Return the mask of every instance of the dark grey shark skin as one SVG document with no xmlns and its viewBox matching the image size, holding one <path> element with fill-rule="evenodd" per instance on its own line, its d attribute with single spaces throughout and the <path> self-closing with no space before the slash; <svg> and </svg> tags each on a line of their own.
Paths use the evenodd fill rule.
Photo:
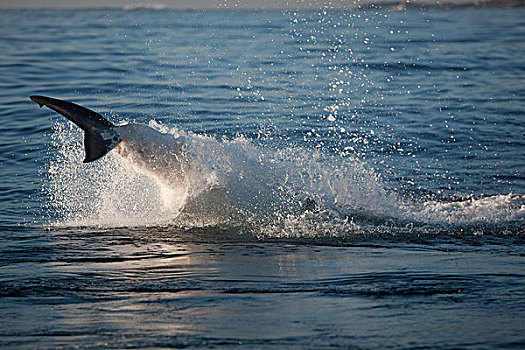
<svg viewBox="0 0 525 350">
<path fill-rule="evenodd" d="M 94 161 L 102 157 L 119 144 L 122 140 L 116 129 L 117 127 L 99 114 L 82 106 L 66 101 L 44 96 L 30 96 L 31 100 L 39 104 L 40 107 L 46 106 L 51 109 L 63 115 L 84 131 L 85 158 L 83 162 L 86 163 Z"/>
</svg>

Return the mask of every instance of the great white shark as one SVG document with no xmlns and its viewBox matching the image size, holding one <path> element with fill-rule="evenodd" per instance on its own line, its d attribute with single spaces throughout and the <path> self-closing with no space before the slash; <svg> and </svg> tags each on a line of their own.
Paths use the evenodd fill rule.
<svg viewBox="0 0 525 350">
<path fill-rule="evenodd" d="M 101 158 L 114 149 L 118 154 L 145 172 L 172 188 L 183 189 L 186 185 L 185 172 L 188 167 L 188 161 L 185 149 L 184 137 L 176 137 L 172 134 L 160 132 L 146 125 L 140 124 L 128 124 L 119 126 L 115 125 L 96 112 L 71 102 L 44 96 L 30 96 L 31 100 L 38 103 L 40 107 L 46 106 L 64 116 L 84 131 L 84 142 L 85 154 L 84 163 L 92 162 Z"/>
<path fill-rule="evenodd" d="M 190 173 L 192 168 L 187 149 L 187 141 L 183 136 L 177 137 L 169 133 L 163 133 L 146 125 L 138 124 L 115 125 L 96 112 L 71 102 L 43 96 L 30 96 L 31 100 L 38 103 L 41 107 L 45 106 L 61 114 L 84 131 L 84 142 L 85 154 L 84 163 L 93 162 L 103 157 L 112 150 L 150 176 L 155 178 L 183 197 L 182 206 L 186 205 L 192 190 L 190 186 Z M 302 212 L 317 210 L 317 203 L 310 196 L 306 196 L 298 202 Z M 219 195 L 218 204 L 227 202 L 226 197 Z M 256 199 L 260 197 L 260 192 L 251 199 Z M 258 207 L 262 203 L 257 203 Z"/>
</svg>

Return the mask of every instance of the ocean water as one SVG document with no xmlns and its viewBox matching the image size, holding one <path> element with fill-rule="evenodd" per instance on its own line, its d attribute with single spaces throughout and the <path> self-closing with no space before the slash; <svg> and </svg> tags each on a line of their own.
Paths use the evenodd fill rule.
<svg viewBox="0 0 525 350">
<path fill-rule="evenodd" d="M 379 349 L 434 348 L 493 349 L 525 347 L 525 61 L 525 8 L 508 9 L 401 11 L 321 11 L 18 10 L 0 11 L 0 348 L 312 348 Z M 82 133 L 63 117 L 28 100 L 30 95 L 46 95 L 75 102 L 99 112 L 114 123 L 144 123 L 159 131 L 185 137 L 192 162 L 190 198 L 184 198 L 113 153 L 98 161 L 83 165 Z"/>
</svg>

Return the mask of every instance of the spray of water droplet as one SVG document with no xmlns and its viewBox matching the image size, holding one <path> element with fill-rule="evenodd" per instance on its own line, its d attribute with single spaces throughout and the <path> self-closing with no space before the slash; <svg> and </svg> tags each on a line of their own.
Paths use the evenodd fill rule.
<svg viewBox="0 0 525 350">
<path fill-rule="evenodd" d="M 80 226 L 128 227 L 165 224 L 183 227 L 232 226 L 261 237 L 346 237 L 362 233 L 385 231 L 395 234 L 415 226 L 430 230 L 440 229 L 445 225 L 471 225 L 478 222 L 495 224 L 503 222 L 518 222 L 525 217 L 525 196 L 509 195 L 455 201 L 423 200 L 419 201 L 401 196 L 388 189 L 377 172 L 357 158 L 329 154 L 321 149 L 292 146 L 270 148 L 260 146 L 242 136 L 231 139 L 218 140 L 212 137 L 189 133 L 150 122 L 150 126 L 162 132 L 185 137 L 191 165 L 186 173 L 189 191 L 183 193 L 147 174 L 112 152 L 107 157 L 90 164 L 82 164 L 83 150 L 80 132 L 65 123 L 57 124 L 53 133 L 55 157 L 50 163 L 44 188 L 50 202 L 50 221 L 51 225 Z"/>
</svg>

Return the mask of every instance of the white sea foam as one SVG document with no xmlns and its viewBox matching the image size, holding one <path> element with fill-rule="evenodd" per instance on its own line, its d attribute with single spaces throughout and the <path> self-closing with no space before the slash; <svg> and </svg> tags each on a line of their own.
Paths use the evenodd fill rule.
<svg viewBox="0 0 525 350">
<path fill-rule="evenodd" d="M 477 223 L 495 223 L 520 221 L 525 219 L 525 195 L 506 194 L 508 195 L 496 195 L 479 198 L 470 198 L 458 201 L 429 201 L 418 204 L 413 204 L 405 205 L 405 209 L 408 213 L 408 217 L 413 219 L 430 223 L 464 224 Z"/>
<path fill-rule="evenodd" d="M 53 225 L 80 226 L 136 226 L 166 224 L 188 227 L 202 226 L 233 225 L 247 227 L 258 235 L 277 237 L 293 237 L 340 236 L 387 227 L 391 229 L 413 225 L 456 225 L 482 223 L 494 224 L 521 221 L 525 218 L 525 195 L 500 195 L 460 201 L 444 201 L 434 200 L 422 202 L 401 197 L 386 188 L 379 174 L 361 161 L 351 158 L 337 158 L 316 150 L 294 147 L 271 149 L 261 147 L 242 137 L 225 140 L 183 132 L 151 121 L 150 126 L 162 132 L 185 137 L 191 165 L 185 176 L 190 188 L 189 193 L 181 193 L 176 186 L 170 186 L 142 172 L 113 152 L 101 160 L 88 164 L 83 164 L 82 134 L 69 124 L 61 123 L 56 125 L 53 136 L 55 148 L 44 189 L 50 200 L 50 220 Z"/>
</svg>

